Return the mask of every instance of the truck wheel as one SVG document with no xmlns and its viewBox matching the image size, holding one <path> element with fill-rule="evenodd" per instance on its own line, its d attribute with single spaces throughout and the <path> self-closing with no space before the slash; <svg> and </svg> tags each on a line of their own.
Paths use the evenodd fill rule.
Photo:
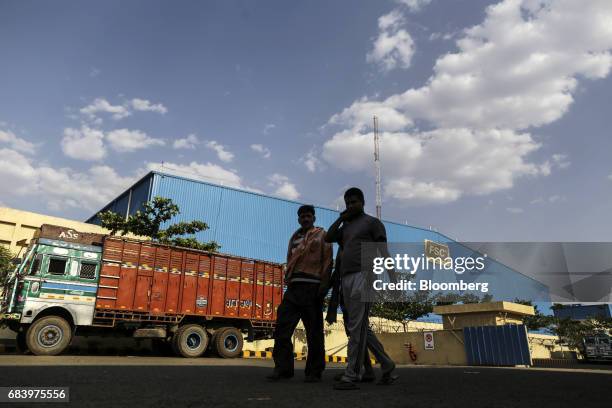
<svg viewBox="0 0 612 408">
<path fill-rule="evenodd" d="M 209 339 L 206 331 L 202 326 L 195 324 L 190 324 L 181 327 L 177 330 L 172 339 L 175 352 L 183 357 L 190 358 L 200 357 L 207 349 Z"/>
<path fill-rule="evenodd" d="M 55 316 L 46 316 L 34 322 L 29 328 L 26 335 L 26 342 L 27 346 L 32 353 L 36 355 L 57 355 L 62 353 L 70 344 L 72 337 L 72 330 L 70 325 L 66 320 L 61 317 Z"/>
<path fill-rule="evenodd" d="M 25 330 L 17 333 L 16 338 L 16 348 L 18 353 L 21 354 L 25 354 L 29 351 L 28 348 L 26 340 L 26 332 Z"/>
<path fill-rule="evenodd" d="M 243 335 L 237 328 L 229 327 L 228 328 L 220 329 L 215 339 L 215 349 L 218 355 L 223 358 L 234 358 L 242 356 L 243 340 Z"/>
<path fill-rule="evenodd" d="M 210 340 L 209 347 L 210 352 L 216 355 L 218 355 L 217 346 L 217 339 L 218 335 L 226 328 L 222 328 L 215 330 L 212 335 Z"/>
</svg>

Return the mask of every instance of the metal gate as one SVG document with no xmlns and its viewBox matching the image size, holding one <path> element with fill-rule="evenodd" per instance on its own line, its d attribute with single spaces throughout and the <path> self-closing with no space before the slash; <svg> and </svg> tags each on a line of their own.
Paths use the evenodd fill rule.
<svg viewBox="0 0 612 408">
<path fill-rule="evenodd" d="M 495 326 L 463 327 L 463 331 L 465 349 L 469 365 L 488 365 L 501 366 L 530 365 L 532 364 L 525 325 L 511 325 Z"/>
</svg>

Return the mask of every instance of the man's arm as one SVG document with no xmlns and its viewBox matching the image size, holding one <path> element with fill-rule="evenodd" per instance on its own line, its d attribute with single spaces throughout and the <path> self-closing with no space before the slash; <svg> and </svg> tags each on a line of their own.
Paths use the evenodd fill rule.
<svg viewBox="0 0 612 408">
<path fill-rule="evenodd" d="M 320 295 L 325 296 L 329 289 L 331 281 L 331 277 L 333 262 L 333 249 L 331 244 L 322 241 L 321 256 L 321 274 Z"/>
<path fill-rule="evenodd" d="M 329 228 L 326 234 L 325 235 L 325 242 L 330 243 L 339 243 L 341 236 L 341 225 L 344 221 L 342 215 L 329 227 Z"/>
</svg>

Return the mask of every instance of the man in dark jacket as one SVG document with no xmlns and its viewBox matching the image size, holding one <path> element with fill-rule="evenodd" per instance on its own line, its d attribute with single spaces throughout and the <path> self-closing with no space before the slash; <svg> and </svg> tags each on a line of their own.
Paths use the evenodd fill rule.
<svg viewBox="0 0 612 408">
<path fill-rule="evenodd" d="M 344 193 L 346 209 L 330 227 L 324 239 L 328 242 L 336 242 L 342 247 L 340 263 L 342 298 L 348 317 L 344 322 L 349 335 L 347 351 L 347 367 L 339 382 L 334 385 L 334 389 L 347 390 L 359 389 L 357 383 L 362 380 L 364 361 L 368 349 L 373 353 L 377 361 L 381 362 L 382 376 L 379 384 L 392 384 L 398 377 L 392 373 L 396 365 L 386 353 L 382 345 L 369 326 L 369 317 L 370 303 L 364 301 L 363 297 L 365 286 L 365 274 L 361 264 L 361 244 L 374 242 L 383 243 L 387 242 L 385 227 L 380 220 L 364 213 L 364 206 L 365 202 L 363 192 L 357 188 L 351 188 Z"/>
<path fill-rule="evenodd" d="M 287 288 L 277 312 L 277 319 L 274 334 L 275 342 L 273 352 L 275 367 L 273 373 L 267 377 L 271 382 L 293 377 L 294 373 L 294 362 L 292 337 L 299 320 L 303 322 L 306 333 L 308 350 L 305 373 L 305 382 L 319 382 L 325 366 L 325 359 L 323 321 L 323 299 L 328 289 L 332 260 L 332 246 L 325 241 L 325 229 L 313 226 L 316 219 L 314 206 L 305 205 L 298 208 L 298 221 L 301 227 L 292 236 L 289 241 L 285 277 Z"/>
</svg>

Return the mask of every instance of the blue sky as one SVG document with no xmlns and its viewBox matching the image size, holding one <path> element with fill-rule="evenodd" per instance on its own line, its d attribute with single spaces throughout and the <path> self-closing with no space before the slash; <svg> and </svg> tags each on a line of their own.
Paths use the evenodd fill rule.
<svg viewBox="0 0 612 408">
<path fill-rule="evenodd" d="M 610 1 L 534 0 L 413 0 L 359 1 L 339 1 L 75 2 L 3 1 L 0 6 L 0 203 L 7 206 L 84 220 L 147 171 L 163 163 L 167 171 L 334 208 L 346 186 L 358 185 L 366 191 L 369 211 L 374 211 L 371 118 L 375 113 L 380 119 L 384 218 L 435 229 L 463 241 L 610 241 L 612 185 L 610 118 L 612 27 Z"/>
</svg>

